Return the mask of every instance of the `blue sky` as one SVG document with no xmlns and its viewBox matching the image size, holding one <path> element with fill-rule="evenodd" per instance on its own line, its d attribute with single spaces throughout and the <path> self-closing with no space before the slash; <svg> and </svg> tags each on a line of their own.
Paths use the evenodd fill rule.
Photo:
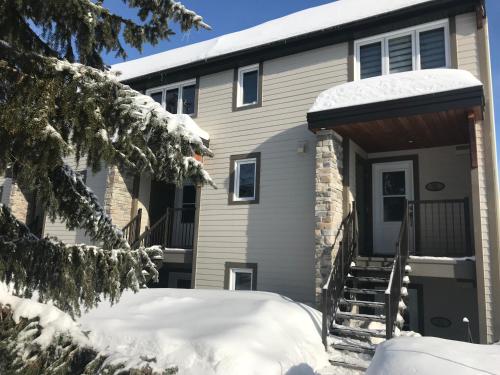
<svg viewBox="0 0 500 375">
<path fill-rule="evenodd" d="M 183 4 L 204 17 L 205 21 L 211 25 L 213 29 L 209 31 L 204 30 L 178 34 L 172 37 L 170 41 L 164 41 L 155 46 L 147 45 L 141 53 L 133 49 L 128 49 L 129 59 L 132 59 L 209 39 L 224 34 L 244 29 L 272 19 L 280 17 L 306 8 L 331 2 L 331 0 L 260 0 L 246 1 L 224 0 L 183 0 Z M 496 100 L 496 122 L 500 124 L 500 46 L 500 8 L 500 0 L 486 0 L 489 22 L 493 81 Z M 126 9 L 121 1 L 109 1 L 104 4 L 117 13 L 133 18 L 135 14 L 133 10 Z M 106 57 L 106 62 L 110 64 L 123 61 L 111 55 Z M 499 144 L 500 131 L 497 131 L 497 144 Z"/>
</svg>

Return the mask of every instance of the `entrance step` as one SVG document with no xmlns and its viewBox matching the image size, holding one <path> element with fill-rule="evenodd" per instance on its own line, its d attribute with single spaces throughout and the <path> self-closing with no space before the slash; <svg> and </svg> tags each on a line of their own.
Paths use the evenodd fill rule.
<svg viewBox="0 0 500 375">
<path fill-rule="evenodd" d="M 392 266 L 358 266 L 356 265 L 351 267 L 351 270 L 357 271 L 374 272 L 379 272 L 390 273 L 392 270 Z"/>
<path fill-rule="evenodd" d="M 372 337 L 385 338 L 386 334 L 385 335 L 385 330 L 375 330 L 363 328 L 354 327 L 350 327 L 341 325 L 334 324 L 330 331 L 332 334 L 345 337 Z"/>
<path fill-rule="evenodd" d="M 348 275 L 347 280 L 353 282 L 355 281 L 369 283 L 385 284 L 387 285 L 389 281 L 389 278 L 381 277 L 358 276 L 357 276 Z"/>
<path fill-rule="evenodd" d="M 374 295 L 378 295 L 385 294 L 385 290 L 377 289 L 370 289 L 362 288 L 364 289 L 356 288 L 345 287 L 344 290 L 345 293 L 356 294 Z"/>
<path fill-rule="evenodd" d="M 341 305 L 351 305 L 363 307 L 368 307 L 376 309 L 384 309 L 386 303 L 382 302 L 378 302 L 368 301 L 358 300 L 342 299 L 339 301 Z"/>
<path fill-rule="evenodd" d="M 365 345 L 360 344 L 340 343 L 335 343 L 331 345 L 333 346 L 332 347 L 337 350 L 348 351 L 357 353 L 361 353 L 373 355 L 375 352 L 375 346 L 367 344 Z"/>
<path fill-rule="evenodd" d="M 383 315 L 378 315 L 360 314 L 348 312 L 340 311 L 339 310 L 336 314 L 336 319 L 349 320 L 355 320 L 373 322 L 378 322 L 385 323 L 385 316 Z"/>
</svg>

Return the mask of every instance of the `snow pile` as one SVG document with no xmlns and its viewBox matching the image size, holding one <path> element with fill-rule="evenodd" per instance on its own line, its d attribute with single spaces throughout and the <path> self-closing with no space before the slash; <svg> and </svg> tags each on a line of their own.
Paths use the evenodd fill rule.
<svg viewBox="0 0 500 375">
<path fill-rule="evenodd" d="M 475 261 L 476 257 L 475 256 L 465 257 L 443 257 L 423 256 L 410 256 L 411 261 L 412 260 L 427 260 L 436 261 L 434 260 L 443 261 Z"/>
<path fill-rule="evenodd" d="M 427 70 L 412 71 L 381 76 L 350 82 L 330 88 L 319 95 L 309 112 L 315 112 L 348 107 L 365 104 L 382 102 L 386 101 L 436 93 L 459 89 L 481 86 L 483 84 L 468 71 L 453 69 L 431 69 Z"/>
<path fill-rule="evenodd" d="M 149 359 L 151 366 L 155 369 L 177 366 L 180 374 L 205 375 L 286 374 L 314 374 L 314 371 L 328 365 L 327 356 L 321 342 L 321 314 L 308 306 L 294 302 L 277 294 L 258 292 L 241 292 L 204 290 L 150 289 L 135 294 L 125 293 L 118 304 L 112 307 L 103 303 L 96 309 L 83 316 L 80 321 L 84 329 L 91 331 L 89 338 L 95 348 L 110 356 L 107 363 L 124 361 L 128 366 L 139 365 L 141 360 Z"/>
<path fill-rule="evenodd" d="M 429 337 L 403 337 L 386 341 L 378 346 L 373 361 L 365 374 L 370 375 L 398 375 L 402 374 L 425 375 L 440 375 L 445 374 L 462 375 L 485 374 L 500 374 L 500 347 L 493 345 L 480 345 Z"/>
<path fill-rule="evenodd" d="M 224 35 L 210 40 L 123 63 L 114 65 L 111 70 L 122 72 L 121 79 L 126 80 L 150 74 L 155 72 L 180 66 L 267 44 L 288 39 L 293 37 L 336 27 L 355 21 L 372 17 L 433 0 L 340 0 L 323 5 L 307 9 L 234 33 Z"/>
<path fill-rule="evenodd" d="M 41 335 L 35 339 L 33 343 L 39 345 L 43 349 L 47 348 L 59 335 L 69 336 L 74 343 L 83 346 L 90 347 L 90 342 L 83 333 L 80 327 L 69 315 L 52 305 L 39 303 L 33 300 L 20 298 L 10 294 L 7 287 L 4 283 L 0 283 L 0 305 L 11 306 L 13 320 L 18 324 L 21 318 L 25 318 L 29 320 L 39 318 L 39 324 L 41 327 Z"/>
</svg>

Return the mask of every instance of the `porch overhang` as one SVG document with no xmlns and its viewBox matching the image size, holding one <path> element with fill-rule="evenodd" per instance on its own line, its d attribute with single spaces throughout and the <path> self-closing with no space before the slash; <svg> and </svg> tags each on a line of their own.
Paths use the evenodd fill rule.
<svg viewBox="0 0 500 375">
<path fill-rule="evenodd" d="M 483 87 L 480 81 L 463 87 L 444 90 L 439 86 L 438 75 L 434 75 L 430 84 L 421 83 L 424 89 L 437 87 L 437 92 L 428 92 L 418 95 L 419 83 L 415 83 L 417 94 L 393 99 L 388 95 L 376 92 L 379 87 L 381 91 L 390 86 L 389 91 L 399 91 L 392 86 L 398 82 L 392 78 L 377 77 L 379 82 L 371 80 L 366 87 L 374 93 L 375 98 L 367 103 L 344 105 L 342 95 L 355 97 L 364 83 L 352 82 L 326 92 L 327 99 L 333 102 L 332 109 L 315 110 L 308 113 L 307 117 L 309 129 L 315 133 L 322 130 L 332 129 L 340 135 L 351 139 L 368 152 L 394 151 L 415 148 L 434 147 L 469 143 L 469 119 L 472 114 L 478 120 L 482 119 L 484 103 Z M 381 100 L 387 95 L 390 100 Z M 352 91 L 350 85 L 356 87 Z M 449 72 L 445 72 L 449 79 Z"/>
</svg>

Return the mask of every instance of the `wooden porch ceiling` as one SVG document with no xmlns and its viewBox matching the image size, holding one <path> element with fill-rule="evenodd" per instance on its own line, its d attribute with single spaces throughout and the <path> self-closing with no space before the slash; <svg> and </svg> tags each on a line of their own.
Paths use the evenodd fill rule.
<svg viewBox="0 0 500 375">
<path fill-rule="evenodd" d="M 467 111 L 463 110 L 450 110 L 434 113 L 369 121 L 336 126 L 334 130 L 343 137 L 350 138 L 367 152 L 374 152 L 395 151 L 409 149 L 434 147 L 469 143 Z"/>
<path fill-rule="evenodd" d="M 311 131 L 315 132 L 327 129 L 332 129 L 342 136 L 351 139 L 368 152 L 379 152 L 452 145 L 469 143 L 469 124 L 468 117 L 472 112 L 477 120 L 482 118 L 484 102 L 482 86 L 467 88 L 381 102 L 372 103 L 308 113 L 308 124 Z"/>
</svg>

